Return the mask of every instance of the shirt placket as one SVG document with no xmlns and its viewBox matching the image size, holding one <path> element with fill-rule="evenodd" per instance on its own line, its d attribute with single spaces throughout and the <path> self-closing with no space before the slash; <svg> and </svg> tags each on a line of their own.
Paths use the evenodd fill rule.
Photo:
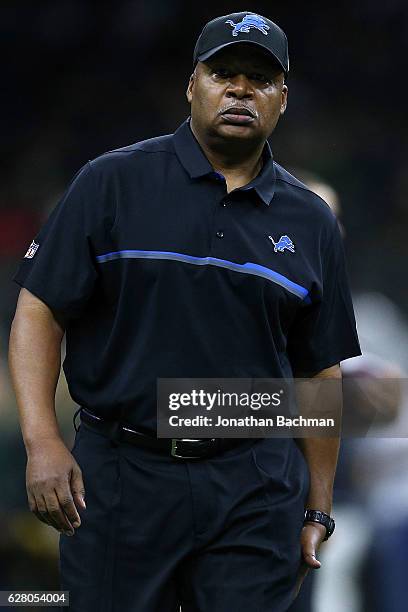
<svg viewBox="0 0 408 612">
<path fill-rule="evenodd" d="M 229 239 L 230 222 L 229 218 L 230 214 L 230 208 L 232 204 L 232 198 L 231 194 L 227 193 L 225 179 L 219 173 L 214 173 L 215 179 L 219 182 L 224 184 L 224 191 L 217 198 L 215 202 L 215 208 L 211 226 L 210 247 L 210 251 L 209 256 L 221 258 L 224 251 L 225 240 Z"/>
</svg>

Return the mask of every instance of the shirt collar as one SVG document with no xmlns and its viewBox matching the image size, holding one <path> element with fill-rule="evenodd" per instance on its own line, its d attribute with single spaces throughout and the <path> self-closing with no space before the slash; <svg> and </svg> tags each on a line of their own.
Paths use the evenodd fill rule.
<svg viewBox="0 0 408 612">
<path fill-rule="evenodd" d="M 189 121 L 189 117 L 177 130 L 174 134 L 173 140 L 176 153 L 181 163 L 192 179 L 208 175 L 214 172 L 212 167 L 201 148 L 190 128 Z M 263 158 L 263 166 L 260 172 L 250 183 L 239 189 L 241 191 L 247 191 L 254 190 L 265 205 L 269 205 L 273 197 L 275 190 L 276 175 L 271 148 L 267 141 L 262 154 Z"/>
</svg>

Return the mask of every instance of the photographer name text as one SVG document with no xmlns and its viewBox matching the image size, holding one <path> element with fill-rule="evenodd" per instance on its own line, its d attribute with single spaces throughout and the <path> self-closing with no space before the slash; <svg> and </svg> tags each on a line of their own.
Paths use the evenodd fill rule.
<svg viewBox="0 0 408 612">
<path fill-rule="evenodd" d="M 239 418 L 231 417 L 223 417 L 219 415 L 216 419 L 208 416 L 199 415 L 192 417 L 182 417 L 178 415 L 173 415 L 169 417 L 169 425 L 172 427 L 204 427 L 208 428 L 215 427 L 224 427 L 228 428 L 235 427 L 335 427 L 335 420 L 332 418 L 309 418 L 301 416 L 289 417 L 282 415 L 276 415 L 274 418 L 270 417 L 264 418 L 251 415 Z"/>
</svg>

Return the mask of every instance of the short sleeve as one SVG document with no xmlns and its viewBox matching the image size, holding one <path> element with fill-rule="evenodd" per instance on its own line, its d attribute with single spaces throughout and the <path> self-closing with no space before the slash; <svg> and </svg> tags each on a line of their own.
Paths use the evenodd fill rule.
<svg viewBox="0 0 408 612">
<path fill-rule="evenodd" d="M 334 365 L 344 360 L 361 354 L 346 268 L 345 257 L 342 238 L 336 219 L 330 241 L 324 252 L 322 260 L 322 280 L 319 295 L 311 303 L 300 308 L 288 334 L 287 353 L 294 372 L 317 372 Z"/>
<path fill-rule="evenodd" d="M 13 279 L 19 285 L 26 288 L 54 310 L 70 318 L 78 315 L 92 294 L 97 276 L 97 271 L 89 239 L 92 229 L 96 197 L 91 168 L 89 162 L 75 175 L 63 197 L 51 214 L 29 247 Z"/>
</svg>

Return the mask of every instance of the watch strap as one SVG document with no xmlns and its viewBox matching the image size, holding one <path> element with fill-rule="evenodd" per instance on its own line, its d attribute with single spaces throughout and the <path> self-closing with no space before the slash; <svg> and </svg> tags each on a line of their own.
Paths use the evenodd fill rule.
<svg viewBox="0 0 408 612">
<path fill-rule="evenodd" d="M 325 541 L 331 536 L 334 531 L 335 527 L 335 522 L 333 518 L 325 512 L 319 510 L 309 509 L 305 509 L 304 522 L 316 522 L 321 524 L 326 527 L 326 535 L 323 541 Z"/>
</svg>

